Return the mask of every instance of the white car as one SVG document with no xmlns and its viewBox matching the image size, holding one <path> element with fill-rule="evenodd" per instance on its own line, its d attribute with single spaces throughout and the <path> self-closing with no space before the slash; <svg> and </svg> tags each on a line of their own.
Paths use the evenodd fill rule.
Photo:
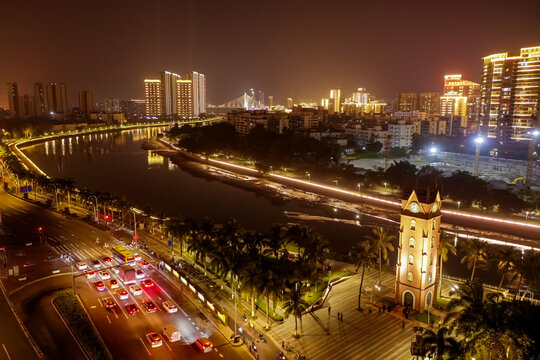
<svg viewBox="0 0 540 360">
<path fill-rule="evenodd" d="M 123 300 L 128 299 L 129 296 L 126 290 L 122 288 L 121 288 L 116 291 L 116 292 L 120 299 Z"/>
<path fill-rule="evenodd" d="M 140 269 L 137 269 L 136 272 L 136 278 L 139 279 L 140 279 L 145 277 L 145 273 Z"/>
<path fill-rule="evenodd" d="M 98 273 L 101 279 L 103 280 L 107 280 L 111 278 L 110 274 L 109 273 L 109 272 L 103 270 Z"/>
<path fill-rule="evenodd" d="M 135 284 L 134 285 L 130 285 L 129 288 L 130 292 L 134 295 L 141 295 L 143 291 L 142 292 L 142 288 Z"/>
<path fill-rule="evenodd" d="M 88 268 L 87 264 L 82 262 L 78 262 L 76 265 L 79 271 L 80 270 L 86 270 Z"/>
<path fill-rule="evenodd" d="M 178 311 L 178 309 L 176 305 L 170 300 L 166 301 L 165 300 L 162 304 L 164 309 L 169 313 L 174 313 Z"/>
</svg>

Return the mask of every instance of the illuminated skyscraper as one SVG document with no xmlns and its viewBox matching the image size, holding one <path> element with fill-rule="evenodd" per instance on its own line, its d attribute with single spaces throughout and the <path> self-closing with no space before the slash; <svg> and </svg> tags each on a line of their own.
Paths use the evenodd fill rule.
<svg viewBox="0 0 540 360">
<path fill-rule="evenodd" d="M 274 105 L 274 100 L 273 96 L 269 96 L 268 98 L 269 102 L 269 106 L 271 109 Z"/>
<path fill-rule="evenodd" d="M 426 113 L 427 116 L 433 115 L 441 113 L 441 94 L 436 92 L 428 92 L 424 93 L 419 93 L 419 111 Z"/>
<path fill-rule="evenodd" d="M 79 92 L 79 110 L 81 114 L 88 115 L 92 112 L 94 111 L 93 102 L 93 96 L 91 91 L 86 90 L 84 91 Z"/>
<path fill-rule="evenodd" d="M 161 84 L 162 88 L 161 92 L 162 98 L 161 102 L 162 106 L 162 115 L 168 116 L 176 114 L 177 108 L 176 81 L 182 78 L 180 75 L 167 71 L 161 71 L 160 74 Z"/>
<path fill-rule="evenodd" d="M 192 81 L 193 95 L 193 109 L 194 117 L 199 117 L 199 115 L 206 112 L 206 86 L 205 75 L 195 71 L 191 71 L 186 74 L 186 79 L 190 80 Z"/>
<path fill-rule="evenodd" d="M 19 118 L 21 114 L 20 113 L 20 109 L 19 107 L 20 103 L 17 83 L 11 82 L 7 84 L 8 95 L 9 113 L 11 118 Z"/>
<path fill-rule="evenodd" d="M 527 132 L 540 126 L 540 46 L 527 48 L 522 48 L 519 55 L 514 56 L 507 53 L 494 54 L 483 58 L 483 69 L 481 89 L 481 112 L 482 130 L 488 137 L 495 138 L 500 142 L 515 140 L 528 140 Z"/>
<path fill-rule="evenodd" d="M 48 84 L 47 85 L 47 101 L 48 105 L 47 107 L 50 115 L 54 117 L 61 118 L 67 116 L 67 103 L 66 88 L 64 83 L 57 83 L 53 82 Z"/>
<path fill-rule="evenodd" d="M 193 84 L 191 80 L 182 80 L 178 79 L 180 80 L 176 80 L 176 90 L 177 98 L 176 102 L 177 106 L 177 110 L 176 112 L 179 117 L 186 118 L 190 118 L 194 117 L 193 106 Z"/>
<path fill-rule="evenodd" d="M 145 89 L 145 108 L 147 117 L 159 117 L 163 115 L 162 108 L 162 93 L 161 80 L 157 79 L 144 79 Z"/>
<path fill-rule="evenodd" d="M 332 109 L 334 113 L 340 113 L 341 111 L 341 90 L 339 89 L 333 89 L 331 90 L 330 91 L 330 99 L 333 100 L 333 109 Z"/>
<path fill-rule="evenodd" d="M 121 111 L 120 104 L 120 100 L 116 98 L 107 98 L 103 100 L 103 111 L 106 113 L 117 113 Z"/>
<path fill-rule="evenodd" d="M 369 103 L 371 99 L 370 100 L 370 95 L 365 88 L 358 88 L 356 92 L 353 92 L 352 97 L 352 102 L 353 102 L 357 104 L 364 105 Z"/>
<path fill-rule="evenodd" d="M 455 75 L 445 75 L 444 80 L 444 94 L 441 98 L 441 116 L 461 116 L 461 127 L 465 128 L 467 132 L 476 132 L 478 127 L 478 121 L 480 101 L 480 85 L 471 81 L 462 79 L 462 74 Z"/>
<path fill-rule="evenodd" d="M 292 98 L 287 98 L 287 106 L 285 106 L 289 109 L 292 109 L 294 105 L 293 100 Z"/>
<path fill-rule="evenodd" d="M 416 93 L 399 93 L 396 102 L 397 112 L 410 112 L 418 110 L 418 94 Z"/>
<path fill-rule="evenodd" d="M 35 83 L 34 84 L 34 98 L 35 116 L 39 117 L 43 117 L 47 114 L 47 110 L 46 93 L 45 88 L 42 82 L 37 82 Z"/>
</svg>

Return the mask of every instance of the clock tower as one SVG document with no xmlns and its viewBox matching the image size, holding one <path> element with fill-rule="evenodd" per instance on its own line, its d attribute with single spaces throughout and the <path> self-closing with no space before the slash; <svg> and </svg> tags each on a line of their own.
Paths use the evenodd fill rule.
<svg viewBox="0 0 540 360">
<path fill-rule="evenodd" d="M 395 303 L 409 306 L 417 311 L 422 312 L 431 306 L 437 294 L 438 274 L 438 254 L 441 214 L 440 210 L 441 206 L 440 194 L 437 192 L 435 196 L 430 197 L 429 193 L 422 197 L 413 191 L 407 200 L 402 200 L 397 264 L 396 269 Z"/>
</svg>

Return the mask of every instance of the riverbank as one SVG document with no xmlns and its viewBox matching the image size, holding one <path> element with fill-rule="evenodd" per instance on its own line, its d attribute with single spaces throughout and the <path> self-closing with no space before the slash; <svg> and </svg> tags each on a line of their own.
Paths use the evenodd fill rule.
<svg viewBox="0 0 540 360">
<path fill-rule="evenodd" d="M 172 151 L 162 152 L 163 156 L 167 156 L 176 164 L 182 164 L 193 170 L 221 181 L 226 181 L 232 185 L 262 194 L 300 201 L 315 206 L 325 206 L 331 209 L 346 211 L 350 214 L 350 220 L 344 219 L 336 219 L 330 216 L 323 218 L 310 220 L 333 221 L 341 221 L 354 225 L 356 215 L 366 215 L 387 222 L 389 226 L 397 227 L 399 223 L 399 213 L 400 203 L 388 200 L 382 200 L 360 193 L 356 194 L 341 190 L 322 186 L 314 191 L 315 184 L 281 176 L 273 176 L 269 178 L 261 174 L 256 170 L 206 158 L 175 147 L 165 141 L 155 139 L 166 145 Z M 476 218 L 484 218 L 479 216 L 464 213 L 456 214 L 443 214 L 443 222 L 442 229 L 460 238 L 478 238 L 498 245 L 519 245 L 529 249 L 538 247 L 538 235 L 536 229 L 527 232 L 515 227 L 486 222 L 482 223 L 483 227 L 473 227 L 459 224 L 468 221 L 462 217 L 470 217 L 469 223 L 474 223 L 478 226 Z M 185 164 L 189 162 L 194 162 L 208 167 Z M 225 179 L 220 171 L 230 173 Z M 276 191 L 267 191 L 268 187 Z M 499 231 L 502 227 L 506 232 Z"/>
</svg>

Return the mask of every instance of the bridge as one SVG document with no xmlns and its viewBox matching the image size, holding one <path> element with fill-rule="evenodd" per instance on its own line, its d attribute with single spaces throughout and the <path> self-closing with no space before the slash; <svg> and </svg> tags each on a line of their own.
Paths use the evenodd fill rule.
<svg viewBox="0 0 540 360">
<path fill-rule="evenodd" d="M 208 106 L 214 108 L 227 108 L 231 109 L 238 108 L 243 108 L 249 110 L 257 109 L 261 109 L 265 107 L 262 101 L 256 99 L 254 95 L 249 95 L 245 92 L 244 94 L 221 105 Z"/>
</svg>

